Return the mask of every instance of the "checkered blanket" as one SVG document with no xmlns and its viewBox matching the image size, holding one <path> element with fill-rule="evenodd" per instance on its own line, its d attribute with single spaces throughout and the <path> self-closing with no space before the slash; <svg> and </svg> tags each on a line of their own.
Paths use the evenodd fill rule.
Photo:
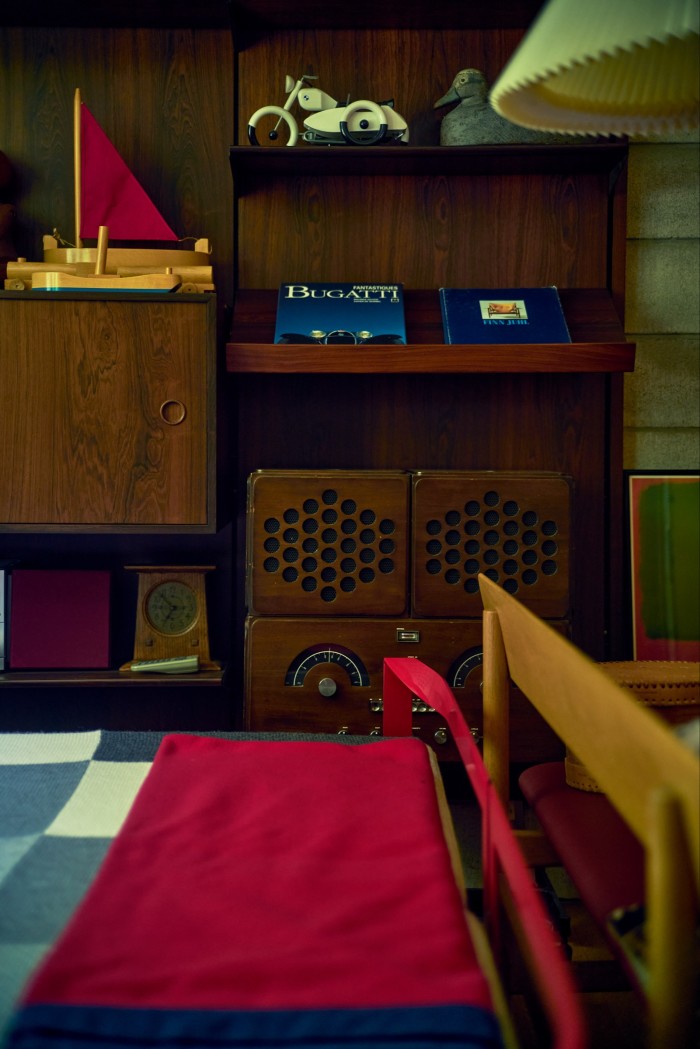
<svg viewBox="0 0 700 1049">
<path fill-rule="evenodd" d="M 161 779 L 152 779 L 157 769 L 164 768 L 161 755 L 152 771 L 153 762 L 163 740 L 163 733 L 93 731 L 61 734 L 0 735 L 0 987 L 1 1017 L 6 1028 L 11 1013 L 30 973 L 39 966 L 39 979 L 32 977 L 29 1012 L 38 1009 L 42 1024 L 48 1007 L 52 1025 L 56 1008 L 51 997 L 42 997 L 43 989 L 55 981 L 56 971 L 63 980 L 67 959 L 70 967 L 77 949 L 95 952 L 94 958 L 98 958 L 101 949 L 91 932 L 104 916 L 109 933 L 119 932 L 119 914 L 114 911 L 114 897 L 119 895 L 123 870 L 128 876 L 134 870 L 124 838 L 137 825 L 134 815 L 153 814 L 154 787 L 171 786 L 166 792 L 166 808 L 173 804 L 173 784 L 180 784 L 180 775 L 189 776 L 187 746 L 180 754 L 180 743 L 169 744 L 171 754 L 181 763 L 160 772 Z M 288 1001 L 279 991 L 280 979 L 275 980 L 270 1000 L 258 1005 L 259 987 L 254 986 L 250 1006 L 242 1010 L 255 1029 L 250 1037 L 259 1037 L 261 1030 L 269 1045 L 334 1047 L 340 1044 L 355 1044 L 347 1038 L 348 1026 L 347 1009 L 352 1012 L 351 1026 L 358 1026 L 353 1033 L 365 1047 L 385 1044 L 385 1033 L 377 1028 L 372 1012 L 378 999 L 382 1003 L 385 992 L 375 992 L 375 979 L 364 975 L 365 991 L 371 1007 L 358 1006 L 354 991 L 348 992 L 347 999 L 329 1008 L 315 992 L 309 993 L 303 1023 L 312 1022 L 309 1030 L 300 1031 L 296 1026 L 299 1012 L 289 1008 L 289 1001 L 295 1000 L 296 989 Z M 495 1046 L 499 1044 L 498 1031 L 488 1008 L 488 992 L 474 968 L 472 956 L 472 969 L 465 984 L 461 983 L 459 992 L 451 991 L 446 1010 L 441 1002 L 437 1003 L 443 1014 L 439 1020 L 441 1045 L 470 1046 Z M 392 1045 L 421 1046 L 429 1044 L 419 1030 L 422 1024 L 432 1031 L 436 1019 L 434 998 L 414 1004 L 410 979 L 398 1009 L 394 1009 L 390 1000 L 378 1009 L 390 1027 L 386 1034 Z M 370 930 L 384 909 L 391 909 L 389 903 L 403 894 L 397 882 L 389 886 L 379 870 L 373 871 L 368 864 L 365 877 L 356 869 L 351 881 L 361 889 L 357 917 L 369 917 L 368 906 L 372 907 Z M 178 992 L 170 991 L 154 1011 L 159 1020 L 170 1010 L 164 1029 L 152 1040 L 152 1030 L 141 1040 L 133 1040 L 133 1031 L 128 1033 L 124 1042 L 118 1039 L 108 1041 L 110 1045 L 172 1045 L 166 1030 L 174 1014 L 176 1021 L 190 1023 L 192 1012 L 200 1010 L 197 1002 L 192 1006 L 178 998 Z M 336 829 L 332 807 L 324 796 L 324 785 L 336 766 L 344 763 L 332 757 L 339 752 L 333 749 L 330 761 L 325 765 L 319 798 L 319 821 L 331 832 L 332 848 L 326 855 L 326 869 L 336 866 L 331 859 L 346 835 L 344 824 L 355 803 L 350 804 Z M 302 912 L 310 915 L 314 908 L 314 873 L 309 891 L 307 877 L 295 882 L 294 869 L 302 854 L 293 850 L 290 861 L 280 868 L 285 878 L 290 871 L 295 891 L 309 892 Z M 194 1034 L 194 1041 L 176 1044 L 236 1046 L 249 1045 L 249 1034 L 246 1029 L 242 1034 L 217 1033 L 212 1041 L 198 1041 L 199 1035 Z M 100 1016 L 98 1022 L 112 1022 L 115 1009 L 101 1009 L 102 986 L 90 1000 L 87 1011 L 80 1006 L 83 1013 L 80 1022 L 91 1026 L 95 1017 L 95 1002 Z M 206 753 L 200 753 L 198 772 L 192 771 L 189 789 L 184 789 L 181 801 L 188 805 L 193 794 L 201 793 L 202 771 L 212 768 Z M 151 1023 L 154 1010 L 150 1006 L 145 1009 L 117 996 L 109 1004 L 116 1005 L 118 1015 L 134 1014 L 139 1024 L 145 1013 Z M 36 1032 L 31 1029 L 28 1035 L 21 1036 L 13 1046 L 69 1045 L 70 1041 L 42 1037 L 35 1042 Z M 417 929 L 418 942 L 423 943 L 435 923 L 432 909 L 438 900 L 431 900 L 425 926 Z M 239 796 L 242 782 L 252 782 L 251 770 L 258 768 L 257 759 L 248 764 L 248 780 L 231 778 L 229 796 Z M 287 913 L 288 891 L 282 894 L 282 905 L 275 922 L 291 920 L 293 929 L 297 929 L 298 917 Z M 368 826 L 377 784 L 368 781 L 364 826 Z M 205 851 L 213 836 L 219 834 L 219 817 L 210 821 L 202 840 Z M 211 733 L 206 735 L 212 740 L 259 741 L 259 737 Z M 348 853 L 356 858 L 360 841 L 366 836 L 359 826 L 355 837 L 348 835 Z M 344 885 L 343 892 L 336 894 L 341 908 L 333 919 L 348 922 L 347 901 L 343 895 L 348 886 Z M 236 988 L 244 984 L 248 957 L 245 953 L 233 962 L 239 966 Z M 318 963 L 318 985 L 323 986 L 330 970 L 327 958 L 320 956 Z M 148 941 L 138 942 L 138 923 L 132 923 L 131 935 L 136 937 L 134 956 L 142 956 Z M 210 806 L 209 797 L 201 795 L 197 818 L 188 822 L 195 825 Z M 367 737 L 334 737 L 333 744 L 367 743 Z M 300 834 L 302 841 L 316 814 L 303 813 Z M 262 802 L 251 799 L 251 815 L 264 810 L 270 801 L 264 796 Z M 167 820 L 158 830 L 158 849 L 149 848 L 149 857 L 161 852 L 163 826 L 167 837 Z M 377 959 L 371 948 L 361 969 L 370 973 Z M 166 864 L 155 862 L 154 878 L 167 878 Z M 224 814 L 226 826 L 235 830 L 234 805 Z M 188 892 L 173 896 L 179 907 L 188 905 L 192 890 Z M 466 941 L 452 945 L 457 954 L 465 952 L 469 961 L 470 949 Z M 382 834 L 393 829 L 393 810 L 390 805 Z M 245 863 L 231 864 L 229 868 L 237 873 L 247 865 L 248 851 L 242 851 L 238 858 L 247 858 Z M 170 923 L 164 921 L 164 950 L 169 951 Z M 187 855 L 196 855 L 198 851 L 197 839 L 190 836 Z M 470 1016 L 474 1037 L 465 1034 L 465 1008 Z M 229 767 L 239 763 L 228 760 L 219 765 L 220 773 L 227 777 Z M 69 990 L 65 1005 L 59 1000 L 58 1014 L 72 1008 Z M 290 781 L 280 772 L 281 778 L 274 790 L 279 794 Z M 410 856 L 405 856 L 405 866 L 399 866 L 401 880 L 410 868 Z M 296 770 L 301 775 L 307 762 L 302 750 Z M 281 1021 L 274 1031 L 267 1026 L 271 1015 Z M 85 911 L 87 901 L 81 902 L 87 889 L 91 884 L 90 907 Z M 70 925 L 74 938 L 73 943 L 63 930 L 73 914 Z M 414 988 L 424 988 L 426 974 L 422 972 Z M 247 947 L 254 957 L 256 936 L 252 936 Z M 401 805 L 401 800 L 408 791 L 398 793 L 392 806 Z M 98 972 L 100 967 L 94 963 L 86 965 L 90 974 Z M 59 949 L 45 956 L 59 936 Z M 211 778 L 212 790 L 218 790 L 218 781 L 212 772 Z M 377 891 L 385 907 L 376 907 L 374 903 Z M 276 827 L 275 833 L 284 835 L 284 821 Z M 376 745 L 381 750 L 392 742 L 379 740 Z M 310 735 L 307 740 L 316 744 L 324 738 Z M 215 846 L 214 855 L 220 855 L 222 838 Z M 332 992 L 337 996 L 343 984 L 340 980 Z M 297 952 L 295 965 L 290 967 L 293 977 L 300 956 Z M 311 922 L 312 942 L 318 920 Z M 220 1008 L 214 1007 L 218 1022 L 222 1014 Z M 176 891 L 164 883 L 164 893 Z M 110 988 L 107 996 L 123 993 Z M 374 874 L 380 878 L 378 886 L 372 881 Z M 401 888 L 412 890 L 404 879 Z M 233 898 L 237 891 L 237 883 L 233 880 Z M 211 1017 L 211 1008 L 207 1007 L 202 1011 Z M 352 978 L 347 987 L 352 987 L 357 981 Z M 275 738 L 266 734 L 265 741 L 271 741 Z M 199 743 L 193 743 L 195 757 Z M 262 804 L 262 809 L 256 810 L 254 804 Z M 263 857 L 257 856 L 257 863 L 263 863 Z M 421 906 L 417 899 L 416 906 L 420 914 Z M 354 932 L 357 921 L 350 922 Z M 225 751 L 227 759 L 234 751 Z M 122 830 L 112 848 L 113 839 Z M 230 936 L 221 943 L 230 944 Z M 412 906 L 407 913 L 417 913 Z M 462 991 L 468 984 L 466 998 Z M 420 880 L 413 891 L 419 891 Z M 356 915 L 351 906 L 348 913 Z M 454 920 L 447 925 L 455 928 Z M 211 755 L 219 753 L 215 747 Z M 371 776 L 371 762 L 367 769 Z M 368 778 L 363 772 L 362 782 Z M 191 739 L 183 734 L 182 740 Z"/>
<path fill-rule="evenodd" d="M 27 978 L 64 927 L 93 878 L 151 766 L 164 733 L 153 732 L 115 732 L 100 730 L 70 733 L 0 735 L 0 1031 L 4 1032 L 14 1003 Z"/>
</svg>

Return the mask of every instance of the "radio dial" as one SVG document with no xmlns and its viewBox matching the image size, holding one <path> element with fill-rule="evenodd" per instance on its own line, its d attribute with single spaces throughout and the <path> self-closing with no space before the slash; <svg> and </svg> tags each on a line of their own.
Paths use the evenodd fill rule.
<svg viewBox="0 0 700 1049">
<path fill-rule="evenodd" d="M 337 692 L 337 684 L 331 677 L 323 677 L 318 684 L 318 690 L 321 695 L 325 697 L 332 697 Z"/>
</svg>

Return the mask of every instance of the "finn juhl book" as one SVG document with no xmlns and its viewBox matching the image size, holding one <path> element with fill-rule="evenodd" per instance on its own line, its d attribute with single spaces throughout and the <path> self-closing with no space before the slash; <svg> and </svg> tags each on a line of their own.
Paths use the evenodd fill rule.
<svg viewBox="0 0 700 1049">
<path fill-rule="evenodd" d="M 441 288 L 439 292 L 445 342 L 451 344 L 518 343 L 567 343 L 571 341 L 556 286 L 549 287 L 480 289 L 466 288 Z"/>
<path fill-rule="evenodd" d="M 403 290 L 402 284 L 297 282 L 282 284 L 279 289 L 274 342 L 280 344 L 308 343 L 321 345 L 406 344 Z"/>
</svg>

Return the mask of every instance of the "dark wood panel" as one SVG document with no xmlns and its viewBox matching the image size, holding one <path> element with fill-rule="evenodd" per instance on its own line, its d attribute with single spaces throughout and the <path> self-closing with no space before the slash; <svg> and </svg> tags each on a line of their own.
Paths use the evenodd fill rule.
<svg viewBox="0 0 700 1049">
<path fill-rule="evenodd" d="M 226 0 L 199 0 L 195 5 L 188 0 L 170 0 L 166 5 L 160 0 L 121 0 L 120 4 L 97 2 L 86 3 L 82 0 L 63 0 L 59 6 L 50 0 L 33 0 L 30 13 L 20 4 L 6 3 L 0 11 L 0 26 L 20 26 L 29 23 L 40 26 L 57 26 L 88 27 L 95 26 L 114 27 L 135 26 L 160 28 L 164 26 L 211 27 L 224 27 L 230 25 L 230 8 Z"/>
<path fill-rule="evenodd" d="M 101 729 L 140 731 L 186 731 L 201 732 L 240 729 L 240 721 L 224 687 L 177 687 L 173 689 L 120 687 L 48 688 L 44 686 L 15 688 L 9 685 L 0 687 L 0 725 L 3 732 L 59 732 Z"/>
<path fill-rule="evenodd" d="M 340 102 L 364 99 L 377 101 L 394 100 L 395 108 L 408 123 L 411 145 L 438 145 L 440 120 L 450 107 L 434 110 L 434 103 L 446 93 L 457 73 L 466 66 L 480 69 L 490 83 L 495 80 L 522 37 L 522 30 L 501 28 L 482 31 L 431 29 L 412 30 L 358 28 L 364 24 L 353 18 L 356 29 L 331 30 L 315 28 L 313 18 L 305 30 L 294 30 L 263 37 L 241 51 L 239 58 L 239 86 L 236 143 L 247 143 L 247 120 L 256 109 L 269 104 L 283 105 L 285 101 L 285 74 L 297 78 L 310 70 L 319 77 L 315 84 Z M 308 114 L 295 105 L 293 112 L 301 125 Z"/>
<path fill-rule="evenodd" d="M 579 177 L 533 175 L 520 178 L 458 177 L 447 179 L 440 177 L 293 178 L 261 182 L 256 193 L 239 201 L 239 288 L 275 287 L 288 280 L 402 282 L 408 288 L 437 288 L 441 286 L 504 287 L 556 284 L 561 287 L 606 287 L 607 278 L 607 175 Z"/>
<path fill-rule="evenodd" d="M 542 0 L 477 0 L 467 3 L 462 0 L 445 0 L 438 5 L 430 5 L 421 0 L 387 0 L 379 4 L 370 0 L 357 0 L 352 5 L 332 4 L 319 4 L 317 0 L 303 0 L 292 5 L 284 0 L 234 0 L 232 5 L 234 24 L 270 29 L 276 27 L 322 26 L 335 28 L 372 25 L 388 27 L 444 28 L 494 26 L 528 26 L 542 5 Z"/>
<path fill-rule="evenodd" d="M 605 377 L 573 375 L 465 375 L 456 380 L 450 375 L 291 376 L 238 376 L 235 381 L 240 394 L 239 443 L 243 476 L 256 468 L 391 469 L 529 469 L 573 471 L 572 458 L 594 460 L 603 438 L 591 432 L 602 425 L 602 406 L 583 399 L 584 392 L 599 388 Z M 600 473 L 600 459 L 593 468 Z M 583 435 L 588 443 L 584 454 Z"/>
<path fill-rule="evenodd" d="M 42 236 L 57 227 L 66 240 L 74 242 L 73 171 L 73 95 L 80 87 L 82 98 L 129 167 L 176 233 L 183 238 L 208 237 L 212 243 L 215 280 L 223 301 L 230 301 L 232 290 L 232 191 L 228 152 L 233 132 L 233 60 L 230 34 L 225 30 L 159 29 L 98 29 L 14 28 L 0 32 L 0 97 L 12 101 L 0 110 L 0 144 L 17 172 L 13 199 L 19 212 L 15 240 L 18 254 L 36 262 L 42 259 Z"/>
<path fill-rule="evenodd" d="M 202 0 L 195 4 L 178 0 L 122 0 L 119 4 L 78 0 L 64 0 L 59 6 L 49 0 L 34 0 L 31 9 L 31 20 L 36 25 L 67 26 L 228 26 L 262 30 L 274 27 L 315 25 L 336 28 L 368 24 L 425 28 L 447 26 L 524 26 L 529 24 L 542 4 L 542 0 L 480 0 L 467 4 L 454 0 L 447 0 L 437 7 L 418 0 L 392 0 L 378 5 L 370 0 L 356 0 L 352 6 L 320 4 L 315 0 L 306 0 L 293 4 L 279 0 Z M 0 26 L 23 25 L 29 20 L 27 10 L 16 4 L 6 4 L 0 12 Z"/>
</svg>

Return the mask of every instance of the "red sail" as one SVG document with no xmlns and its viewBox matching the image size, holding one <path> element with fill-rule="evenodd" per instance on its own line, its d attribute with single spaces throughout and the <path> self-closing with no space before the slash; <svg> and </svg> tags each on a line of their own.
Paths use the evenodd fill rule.
<svg viewBox="0 0 700 1049">
<path fill-rule="evenodd" d="M 108 227 L 110 240 L 125 240 L 176 241 L 178 237 L 168 225 L 86 106 L 81 103 L 81 211 L 80 238 L 97 238 L 99 225 Z"/>
</svg>

